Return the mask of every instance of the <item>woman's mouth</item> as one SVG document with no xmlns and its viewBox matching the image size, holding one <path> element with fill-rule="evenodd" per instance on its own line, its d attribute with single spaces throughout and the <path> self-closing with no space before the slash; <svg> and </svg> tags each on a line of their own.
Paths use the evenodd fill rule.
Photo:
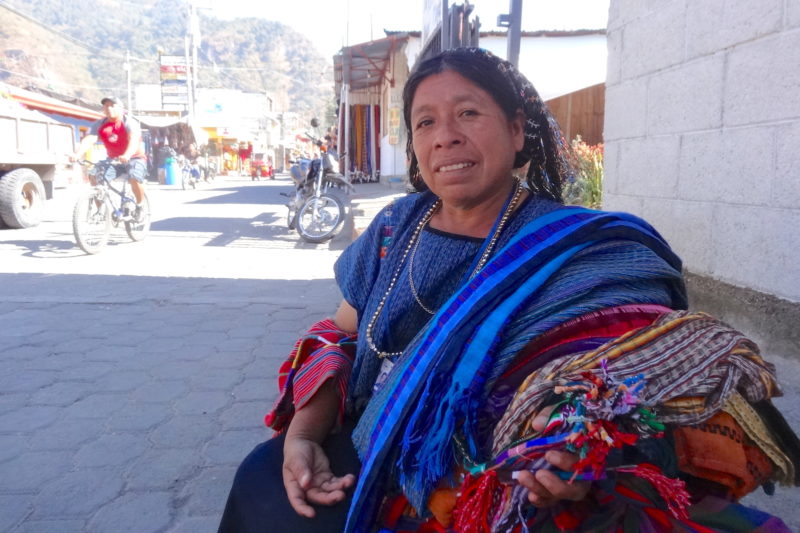
<svg viewBox="0 0 800 533">
<path fill-rule="evenodd" d="M 459 163 L 451 164 L 439 167 L 436 172 L 449 172 L 471 167 L 475 165 L 475 163 L 469 162 L 461 162 Z"/>
</svg>

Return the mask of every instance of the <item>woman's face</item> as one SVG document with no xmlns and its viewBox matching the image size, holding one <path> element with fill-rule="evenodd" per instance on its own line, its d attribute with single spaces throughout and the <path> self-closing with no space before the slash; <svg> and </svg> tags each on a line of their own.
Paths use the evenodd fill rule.
<svg viewBox="0 0 800 533">
<path fill-rule="evenodd" d="M 521 112 L 510 122 L 501 108 L 487 92 L 456 72 L 447 70 L 427 78 L 420 83 L 412 100 L 411 111 L 412 144 L 423 180 L 432 192 L 455 207 L 469 208 L 499 194 L 504 196 L 512 183 L 510 178 L 516 152 L 522 149 L 524 142 L 524 118 Z"/>
</svg>

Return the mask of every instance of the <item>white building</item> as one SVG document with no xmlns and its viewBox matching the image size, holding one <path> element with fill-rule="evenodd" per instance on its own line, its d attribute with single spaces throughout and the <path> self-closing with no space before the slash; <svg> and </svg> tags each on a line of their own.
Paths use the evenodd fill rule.
<svg viewBox="0 0 800 533">
<path fill-rule="evenodd" d="M 355 154 L 358 159 L 348 161 L 350 169 L 371 175 L 375 181 L 379 173 L 385 181 L 402 181 L 406 175 L 405 133 L 402 121 L 402 88 L 422 49 L 420 32 L 387 32 L 387 38 L 343 48 L 335 60 L 336 87 L 340 95 L 340 144 L 349 145 L 348 153 Z M 605 82 L 607 55 L 605 30 L 580 30 L 582 31 L 522 32 L 520 51 L 520 70 L 533 82 L 543 99 L 547 100 Z M 502 57 L 506 57 L 507 41 L 505 32 L 481 32 L 479 45 Z"/>
<path fill-rule="evenodd" d="M 608 26 L 609 56 L 605 123 L 606 157 L 605 208 L 633 212 L 646 218 L 669 240 L 684 261 L 693 307 L 709 310 L 749 334 L 762 345 L 762 349 L 800 356 L 800 238 L 796 232 L 800 222 L 800 10 L 795 2 L 688 2 L 673 0 L 655 3 L 612 0 Z"/>
</svg>

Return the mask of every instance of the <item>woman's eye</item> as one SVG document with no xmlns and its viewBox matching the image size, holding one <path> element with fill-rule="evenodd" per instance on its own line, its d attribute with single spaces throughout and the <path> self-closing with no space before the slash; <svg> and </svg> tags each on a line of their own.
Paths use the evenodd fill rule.
<svg viewBox="0 0 800 533">
<path fill-rule="evenodd" d="M 416 128 L 419 129 L 423 127 L 430 126 L 428 125 L 432 124 L 432 120 L 428 119 L 423 119 L 418 122 Z"/>
<path fill-rule="evenodd" d="M 461 113 L 462 116 L 477 116 L 478 114 L 478 112 L 476 110 L 472 109 L 465 109 L 467 110 L 463 110 Z"/>
</svg>

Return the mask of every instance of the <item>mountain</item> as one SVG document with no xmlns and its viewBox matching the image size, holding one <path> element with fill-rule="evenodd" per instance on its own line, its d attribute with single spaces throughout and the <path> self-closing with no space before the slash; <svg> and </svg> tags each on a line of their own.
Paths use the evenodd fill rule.
<svg viewBox="0 0 800 533">
<path fill-rule="evenodd" d="M 92 101 L 110 92 L 123 96 L 126 90 L 125 55 L 130 51 L 132 83 L 159 83 L 158 52 L 183 56 L 188 14 L 187 0 L 143 0 L 139 2 L 123 0 L 0 0 L 0 80 L 18 86 L 39 86 Z M 282 23 L 254 17 L 225 20 L 201 15 L 201 46 L 198 52 L 198 87 L 223 87 L 270 94 L 275 110 L 298 112 L 302 117 L 325 116 L 334 98 L 331 59 L 320 56 L 307 38 Z"/>
</svg>

